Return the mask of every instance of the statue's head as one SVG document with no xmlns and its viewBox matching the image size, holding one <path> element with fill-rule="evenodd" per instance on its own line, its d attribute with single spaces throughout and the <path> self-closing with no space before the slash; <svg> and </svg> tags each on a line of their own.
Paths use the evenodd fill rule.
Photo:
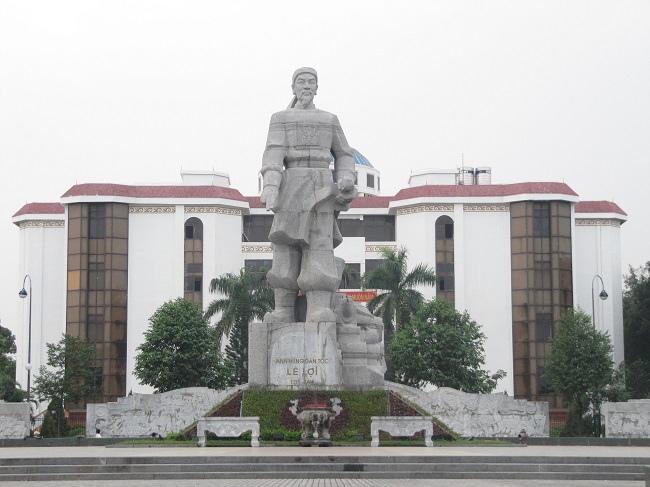
<svg viewBox="0 0 650 487">
<path fill-rule="evenodd" d="M 293 75 L 292 82 L 292 89 L 294 96 L 294 103 L 298 102 L 303 106 L 309 105 L 312 101 L 317 92 L 318 84 L 318 77 L 315 69 L 308 67 L 304 67 L 296 70 Z"/>
</svg>

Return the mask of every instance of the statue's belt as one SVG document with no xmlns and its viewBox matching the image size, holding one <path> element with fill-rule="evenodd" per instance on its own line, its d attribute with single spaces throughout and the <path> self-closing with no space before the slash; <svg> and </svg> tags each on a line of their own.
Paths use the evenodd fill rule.
<svg viewBox="0 0 650 487">
<path fill-rule="evenodd" d="M 287 169 L 296 168 L 310 168 L 329 169 L 329 161 L 310 161 L 306 160 L 304 161 L 291 161 L 285 163 Z"/>
</svg>

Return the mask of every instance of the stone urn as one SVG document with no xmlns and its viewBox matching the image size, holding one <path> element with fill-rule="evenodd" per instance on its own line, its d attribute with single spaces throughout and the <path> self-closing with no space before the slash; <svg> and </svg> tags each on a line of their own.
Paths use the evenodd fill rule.
<svg viewBox="0 0 650 487">
<path fill-rule="evenodd" d="M 301 446 L 331 446 L 329 430 L 331 423 L 336 414 L 325 404 L 319 403 L 313 403 L 311 404 L 306 404 L 304 408 L 298 413 L 297 418 L 301 425 L 303 430 L 300 443 Z"/>
</svg>

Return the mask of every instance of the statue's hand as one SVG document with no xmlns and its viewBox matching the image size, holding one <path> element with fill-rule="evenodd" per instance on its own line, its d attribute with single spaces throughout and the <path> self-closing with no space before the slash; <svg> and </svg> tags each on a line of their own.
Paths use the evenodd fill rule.
<svg viewBox="0 0 650 487">
<path fill-rule="evenodd" d="M 357 193 L 356 189 L 354 185 L 354 181 L 353 177 L 343 177 L 337 181 L 337 186 L 339 190 L 339 193 L 336 198 L 336 202 L 343 205 L 349 204 L 356 197 Z"/>
<path fill-rule="evenodd" d="M 354 188 L 354 176 L 350 174 L 345 174 L 340 178 L 338 179 L 337 184 L 339 191 L 344 192 L 351 192 Z"/>
<path fill-rule="evenodd" d="M 260 199 L 261 202 L 266 204 L 266 210 L 272 210 L 275 206 L 276 201 L 278 197 L 278 186 L 266 186 L 263 190 Z"/>
</svg>

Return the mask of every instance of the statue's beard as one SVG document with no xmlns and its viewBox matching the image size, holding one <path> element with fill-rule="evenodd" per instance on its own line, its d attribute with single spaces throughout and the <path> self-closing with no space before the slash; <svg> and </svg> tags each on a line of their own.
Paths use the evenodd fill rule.
<svg viewBox="0 0 650 487">
<path fill-rule="evenodd" d="M 298 101 L 302 106 L 306 106 L 310 104 L 314 97 L 314 94 L 310 92 L 309 93 L 305 92 L 302 92 L 298 98 Z"/>
</svg>

